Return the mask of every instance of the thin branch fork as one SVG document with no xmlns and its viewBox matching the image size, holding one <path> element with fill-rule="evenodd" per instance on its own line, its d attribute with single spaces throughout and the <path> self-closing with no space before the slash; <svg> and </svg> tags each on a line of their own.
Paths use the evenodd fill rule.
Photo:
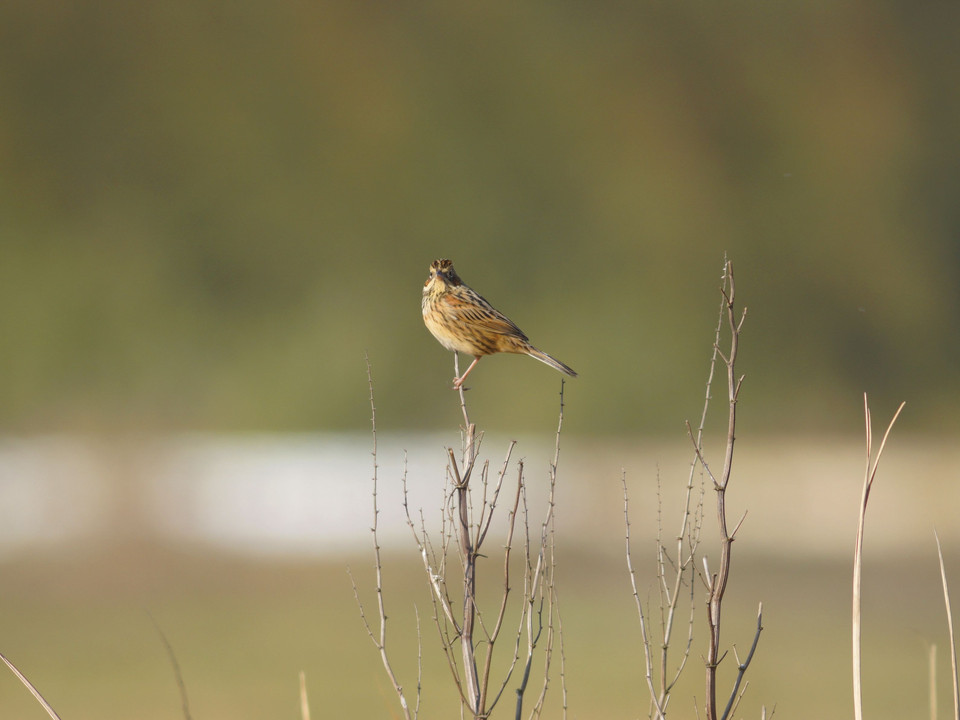
<svg viewBox="0 0 960 720">
<path fill-rule="evenodd" d="M 501 605 L 492 632 L 487 633 L 487 647 L 483 670 L 482 681 L 481 707 L 486 707 L 494 645 L 499 637 L 503 625 L 511 589 L 510 582 L 510 559 L 515 528 L 516 518 L 523 486 L 523 460 L 518 465 L 517 489 L 514 501 L 508 520 L 508 531 L 505 545 L 504 558 L 504 587 L 501 599 Z M 504 680 L 490 705 L 490 711 L 497 704 L 504 690 L 518 658 L 518 653 L 514 653 L 514 658 Z M 515 443 L 511 443 L 511 450 Z"/>
<path fill-rule="evenodd" d="M 642 642 L 644 650 L 645 670 L 645 678 L 652 705 L 656 713 L 654 718 L 661 720 L 665 717 L 665 708 L 661 705 L 662 701 L 654 683 L 653 667 L 651 645 L 648 633 L 646 616 L 637 586 L 635 569 L 632 558 L 629 510 L 629 497 L 625 471 L 621 471 L 621 477 L 623 488 L 626 558 L 632 591 L 639 618 Z"/>
<path fill-rule="evenodd" d="M 562 631 L 555 580 L 556 564 L 554 526 L 555 498 L 560 449 L 560 443 L 564 414 L 564 394 L 565 382 L 561 379 L 560 398 L 560 408 L 553 460 L 549 469 L 549 490 L 546 514 L 540 525 L 536 564 L 531 563 L 532 555 L 529 521 L 526 526 L 526 540 L 527 572 L 525 576 L 525 611 L 527 642 L 527 655 L 520 685 L 516 690 L 515 719 L 522 718 L 524 696 L 527 688 L 535 650 L 546 630 L 542 686 L 530 712 L 530 718 L 540 718 L 550 679 L 550 671 L 554 648 L 555 633 L 554 618 L 560 631 L 561 670 L 560 675 L 564 719 L 567 711 Z M 524 506 L 526 510 L 526 495 L 524 494 Z"/>
<path fill-rule="evenodd" d="M 723 719 L 729 717 L 731 713 L 736 711 L 743 694 L 742 692 L 738 692 L 744 676 L 753 658 L 759 641 L 760 635 L 763 629 L 762 622 L 762 604 L 760 602 L 757 617 L 757 626 L 751 646 L 747 656 L 745 660 L 741 662 L 738 655 L 737 657 L 738 673 L 726 706 L 722 715 Z M 736 654 L 736 648 L 734 647 L 735 656 Z M 745 693 L 746 686 L 743 687 Z"/>
</svg>

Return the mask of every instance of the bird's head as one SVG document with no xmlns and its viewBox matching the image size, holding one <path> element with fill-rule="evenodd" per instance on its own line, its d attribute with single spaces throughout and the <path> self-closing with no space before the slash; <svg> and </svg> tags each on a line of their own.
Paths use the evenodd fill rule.
<svg viewBox="0 0 960 720">
<path fill-rule="evenodd" d="M 462 282 L 454 269 L 452 261 L 448 259 L 438 259 L 431 264 L 429 276 L 425 284 L 425 292 L 432 291 L 441 291 L 449 287 L 460 286 Z"/>
</svg>

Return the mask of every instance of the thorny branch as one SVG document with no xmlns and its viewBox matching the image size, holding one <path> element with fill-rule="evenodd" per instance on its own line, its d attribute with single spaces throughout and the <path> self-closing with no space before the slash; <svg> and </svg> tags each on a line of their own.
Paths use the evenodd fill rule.
<svg viewBox="0 0 960 720">
<path fill-rule="evenodd" d="M 420 698 L 420 682 L 418 677 L 416 706 L 412 714 L 402 687 L 395 674 L 389 659 L 386 648 L 386 639 L 387 617 L 383 594 L 382 566 L 378 533 L 379 507 L 377 497 L 378 474 L 376 421 L 376 408 L 374 399 L 372 373 L 369 358 L 365 353 L 371 412 L 371 422 L 373 442 L 372 454 L 373 460 L 372 494 L 373 498 L 373 520 L 371 531 L 373 538 L 375 559 L 376 585 L 379 625 L 379 633 L 375 634 L 365 612 L 355 580 L 351 573 L 351 581 L 355 597 L 359 607 L 362 621 L 370 638 L 379 652 L 384 668 L 397 695 L 406 720 L 410 720 L 417 717 Z"/>
</svg>

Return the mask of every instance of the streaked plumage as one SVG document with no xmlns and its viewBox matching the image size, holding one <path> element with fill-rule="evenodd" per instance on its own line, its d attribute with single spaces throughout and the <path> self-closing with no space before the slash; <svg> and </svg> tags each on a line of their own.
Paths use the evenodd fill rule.
<svg viewBox="0 0 960 720">
<path fill-rule="evenodd" d="M 431 264 L 429 277 L 424 286 L 422 301 L 422 312 L 426 327 L 445 348 L 472 356 L 474 361 L 460 377 L 454 379 L 454 389 L 458 389 L 482 356 L 503 352 L 529 355 L 572 377 L 578 374 L 566 365 L 531 345 L 527 337 L 516 325 L 481 296 L 461 281 L 449 259 L 438 259 Z"/>
</svg>

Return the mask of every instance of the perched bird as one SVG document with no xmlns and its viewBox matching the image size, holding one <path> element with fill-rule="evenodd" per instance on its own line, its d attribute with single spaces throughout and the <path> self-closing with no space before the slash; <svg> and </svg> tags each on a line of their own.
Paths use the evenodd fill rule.
<svg viewBox="0 0 960 720">
<path fill-rule="evenodd" d="M 431 264 L 429 277 L 424 286 L 422 298 L 422 313 L 426 327 L 446 349 L 471 355 L 474 361 L 461 376 L 454 379 L 453 389 L 460 389 L 467 376 L 483 356 L 503 352 L 529 355 L 572 377 L 578 376 L 571 368 L 531 345 L 526 335 L 508 318 L 490 305 L 488 301 L 461 281 L 449 259 L 438 259 Z"/>
</svg>

